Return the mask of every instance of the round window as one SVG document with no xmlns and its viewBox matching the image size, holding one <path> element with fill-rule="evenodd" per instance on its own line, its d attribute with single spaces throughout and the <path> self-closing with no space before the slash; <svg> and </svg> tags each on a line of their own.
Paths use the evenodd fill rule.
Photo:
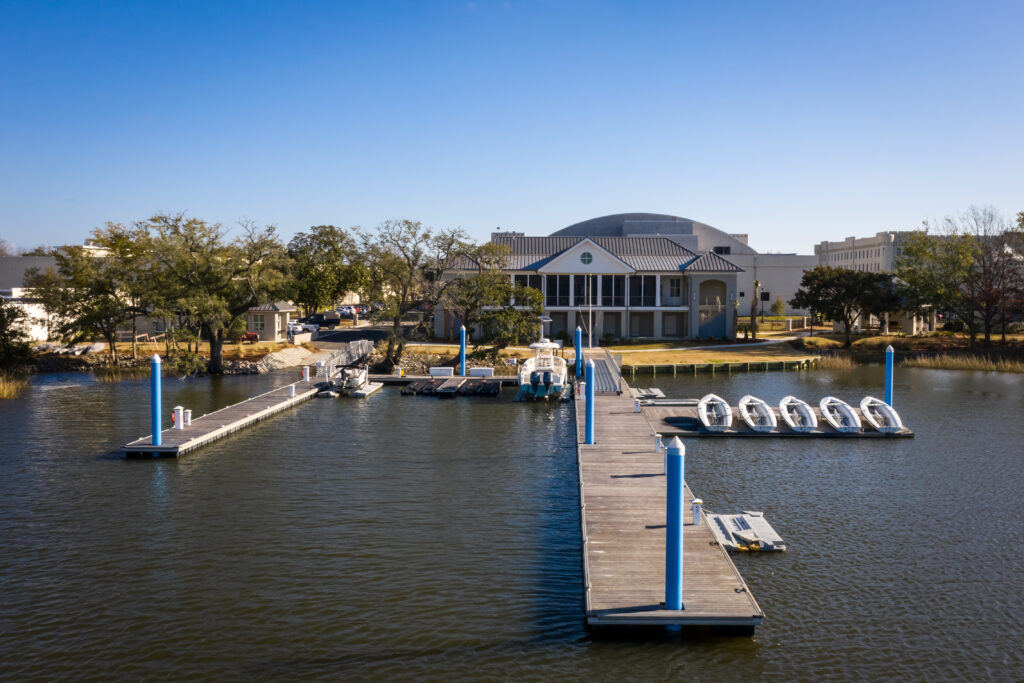
<svg viewBox="0 0 1024 683">
<path fill-rule="evenodd" d="M 587 265 L 591 264 L 593 260 L 593 255 L 589 252 L 584 252 L 580 255 L 580 259 L 583 264 Z"/>
</svg>

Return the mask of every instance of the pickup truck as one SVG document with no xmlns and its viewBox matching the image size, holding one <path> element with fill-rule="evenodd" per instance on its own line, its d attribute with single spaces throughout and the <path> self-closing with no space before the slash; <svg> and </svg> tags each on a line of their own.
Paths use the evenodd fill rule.
<svg viewBox="0 0 1024 683">
<path fill-rule="evenodd" d="M 335 312 L 322 313 L 314 314 L 298 320 L 299 324 L 311 324 L 316 325 L 321 328 L 333 329 L 341 324 L 341 317 Z"/>
</svg>

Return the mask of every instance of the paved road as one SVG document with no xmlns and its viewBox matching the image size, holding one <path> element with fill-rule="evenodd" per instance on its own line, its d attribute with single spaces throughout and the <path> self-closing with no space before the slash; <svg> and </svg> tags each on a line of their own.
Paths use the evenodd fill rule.
<svg viewBox="0 0 1024 683">
<path fill-rule="evenodd" d="M 375 343 L 380 340 L 387 338 L 391 332 L 391 325 L 379 325 L 377 326 L 365 326 L 354 328 L 337 329 L 333 331 L 322 330 L 314 341 L 315 344 L 320 345 L 326 348 L 329 343 L 345 343 L 358 340 L 366 339 Z"/>
</svg>

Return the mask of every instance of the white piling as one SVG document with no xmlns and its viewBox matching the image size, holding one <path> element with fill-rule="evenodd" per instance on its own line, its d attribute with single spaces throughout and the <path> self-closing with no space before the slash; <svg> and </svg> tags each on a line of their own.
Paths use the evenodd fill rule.
<svg viewBox="0 0 1024 683">
<path fill-rule="evenodd" d="M 310 380 L 310 370 L 309 366 L 303 366 L 302 371 L 302 381 L 308 383 Z"/>
<path fill-rule="evenodd" d="M 176 406 L 173 408 L 174 422 L 174 429 L 180 430 L 184 429 L 184 419 L 183 412 L 184 410 L 182 406 Z"/>
<path fill-rule="evenodd" d="M 703 501 L 699 498 L 695 498 L 691 500 L 692 510 L 692 524 L 695 526 L 701 526 L 701 513 Z"/>
<path fill-rule="evenodd" d="M 184 409 L 184 422 L 185 426 L 190 426 L 192 417 L 192 409 Z"/>
<path fill-rule="evenodd" d="M 634 413 L 639 413 L 640 411 L 640 403 L 639 399 L 634 399 Z"/>
</svg>

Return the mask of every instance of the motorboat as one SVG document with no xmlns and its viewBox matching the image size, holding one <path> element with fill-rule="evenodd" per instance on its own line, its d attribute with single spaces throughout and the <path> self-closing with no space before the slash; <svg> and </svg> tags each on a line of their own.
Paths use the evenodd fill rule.
<svg viewBox="0 0 1024 683">
<path fill-rule="evenodd" d="M 779 404 L 779 412 L 784 422 L 794 431 L 800 433 L 807 433 L 817 428 L 817 418 L 811 406 L 802 400 L 790 395 L 784 397 Z"/>
<path fill-rule="evenodd" d="M 717 432 L 724 431 L 732 427 L 732 409 L 726 401 L 714 394 L 707 394 L 698 402 L 697 411 L 700 421 L 708 431 Z"/>
<path fill-rule="evenodd" d="M 840 399 L 830 396 L 825 396 L 819 403 L 820 412 L 829 424 L 839 432 L 848 433 L 860 431 L 861 427 L 860 419 L 855 410 L 848 404 Z"/>
<path fill-rule="evenodd" d="M 529 346 L 535 351 L 535 356 L 524 361 L 520 368 L 519 376 L 520 390 L 525 396 L 535 399 L 557 398 L 563 391 L 567 375 L 567 366 L 565 360 L 554 353 L 562 347 L 544 337 Z"/>
<path fill-rule="evenodd" d="M 362 389 L 367 384 L 368 374 L 368 368 L 365 364 L 361 366 L 340 367 L 337 377 L 336 384 L 339 390 L 344 394 L 349 395 L 358 390 Z"/>
<path fill-rule="evenodd" d="M 865 420 L 875 429 L 883 433 L 894 433 L 904 429 L 900 417 L 892 407 L 878 398 L 867 396 L 860 403 L 860 410 Z"/>
<path fill-rule="evenodd" d="M 752 395 L 745 395 L 740 400 L 738 406 L 739 415 L 748 426 L 755 432 L 768 432 L 777 428 L 777 420 L 774 411 L 766 402 Z"/>
</svg>

